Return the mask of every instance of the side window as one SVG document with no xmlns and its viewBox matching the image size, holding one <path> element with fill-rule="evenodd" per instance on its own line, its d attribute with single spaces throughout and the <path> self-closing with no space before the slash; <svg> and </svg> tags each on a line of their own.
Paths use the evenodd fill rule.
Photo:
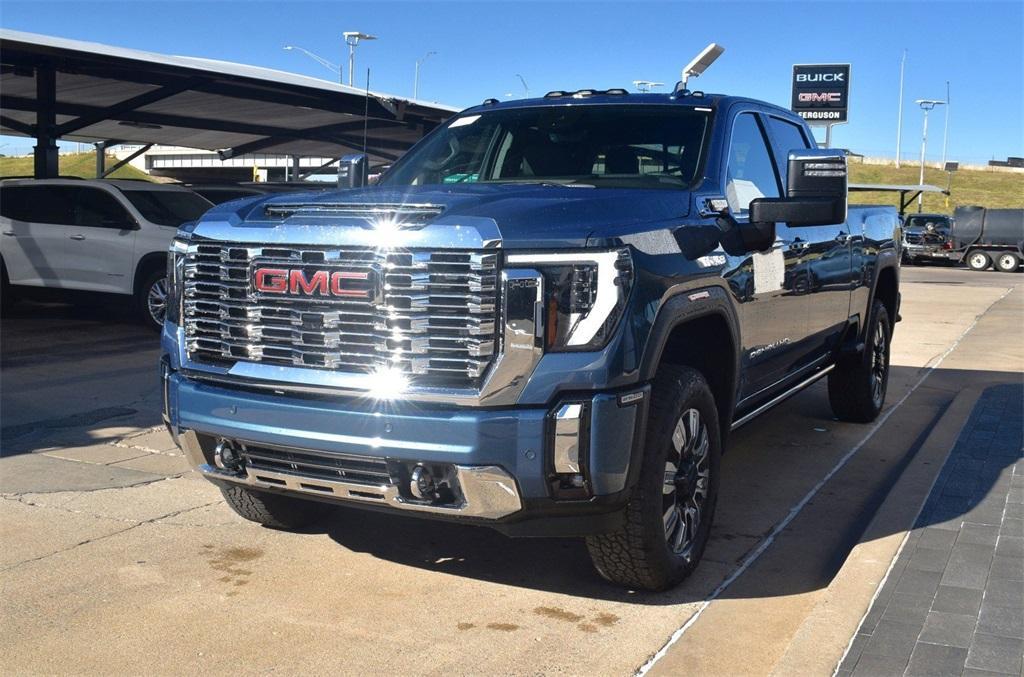
<svg viewBox="0 0 1024 677">
<path fill-rule="evenodd" d="M 779 118 L 769 117 L 770 131 L 775 140 L 777 165 L 782 176 L 783 184 L 786 185 L 788 166 L 788 152 L 795 149 L 806 149 L 810 147 L 803 130 L 800 126 Z"/>
<path fill-rule="evenodd" d="M 17 221 L 46 224 L 67 225 L 71 223 L 71 205 L 67 190 L 60 186 L 12 186 L 4 187 L 0 193 L 0 212 L 5 217 Z"/>
<path fill-rule="evenodd" d="M 72 192 L 73 217 L 73 225 L 88 227 L 103 227 L 119 229 L 126 227 L 130 220 L 127 210 L 109 193 L 99 188 L 83 187 L 75 187 L 68 189 Z"/>
<path fill-rule="evenodd" d="M 765 135 L 755 115 L 751 113 L 743 113 L 736 117 L 733 127 L 727 166 L 726 196 L 731 212 L 738 217 L 746 216 L 751 200 L 762 197 L 780 197 L 779 187 Z"/>
</svg>

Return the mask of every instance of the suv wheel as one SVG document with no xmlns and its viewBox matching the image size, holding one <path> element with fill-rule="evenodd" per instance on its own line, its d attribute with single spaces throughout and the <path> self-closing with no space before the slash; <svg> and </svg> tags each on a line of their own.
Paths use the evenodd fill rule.
<svg viewBox="0 0 1024 677">
<path fill-rule="evenodd" d="M 1013 252 L 1003 252 L 995 259 L 995 266 L 998 271 L 1003 272 L 1016 272 L 1021 262 L 1020 258 Z"/>
<path fill-rule="evenodd" d="M 976 271 L 985 271 L 991 264 L 991 259 L 984 251 L 974 251 L 969 253 L 966 261 L 969 268 Z"/>
<path fill-rule="evenodd" d="M 886 307 L 879 301 L 875 301 L 872 308 L 870 321 L 867 329 L 865 349 L 855 362 L 838 364 L 828 377 L 829 400 L 834 414 L 839 420 L 854 422 L 869 422 L 874 420 L 881 411 L 886 395 L 889 372 L 891 333 L 891 326 Z"/>
<path fill-rule="evenodd" d="M 303 528 L 315 522 L 325 515 L 329 508 L 326 504 L 268 492 L 263 492 L 236 485 L 227 485 L 220 488 L 222 494 L 228 504 L 237 514 L 246 519 L 270 528 L 285 530 L 294 530 Z"/>
<path fill-rule="evenodd" d="M 664 364 L 653 384 L 649 425 L 639 477 L 626 509 L 625 525 L 616 531 L 587 538 L 587 546 L 596 569 L 606 580 L 631 588 L 663 590 L 678 584 L 694 571 L 700 560 L 708 540 L 717 498 L 721 444 L 718 414 L 712 393 L 704 377 L 694 369 Z"/>
<path fill-rule="evenodd" d="M 148 326 L 158 331 L 162 329 L 167 307 L 167 286 L 166 271 L 158 270 L 147 275 L 137 291 L 136 302 L 140 319 Z"/>
</svg>

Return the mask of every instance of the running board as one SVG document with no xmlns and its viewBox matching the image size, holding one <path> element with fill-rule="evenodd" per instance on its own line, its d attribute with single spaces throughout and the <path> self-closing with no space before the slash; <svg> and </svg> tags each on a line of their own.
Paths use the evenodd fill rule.
<svg viewBox="0 0 1024 677">
<path fill-rule="evenodd" d="M 741 418 L 733 422 L 730 429 L 736 430 L 761 414 L 817 381 L 835 368 L 835 364 L 830 364 L 788 390 L 773 398 L 767 402 Z"/>
</svg>

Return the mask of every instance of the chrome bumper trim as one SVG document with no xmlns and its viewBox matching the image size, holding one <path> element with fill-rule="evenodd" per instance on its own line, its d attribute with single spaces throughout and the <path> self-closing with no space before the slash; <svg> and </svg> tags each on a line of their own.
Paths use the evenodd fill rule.
<svg viewBox="0 0 1024 677">
<path fill-rule="evenodd" d="M 196 433 L 188 429 L 179 436 L 182 448 L 191 465 L 204 477 L 236 483 L 259 489 L 283 489 L 300 494 L 370 504 L 386 505 L 399 510 L 487 519 L 498 519 L 519 511 L 522 505 L 515 481 L 506 471 L 496 466 L 475 466 L 453 465 L 463 500 L 458 505 L 434 505 L 409 501 L 400 496 L 398 485 L 370 485 L 302 476 L 264 470 L 247 470 L 245 475 L 234 474 L 207 463 Z"/>
</svg>

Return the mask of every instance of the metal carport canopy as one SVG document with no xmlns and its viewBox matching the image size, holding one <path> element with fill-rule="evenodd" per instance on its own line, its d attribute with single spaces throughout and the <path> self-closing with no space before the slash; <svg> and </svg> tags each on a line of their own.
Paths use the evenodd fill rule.
<svg viewBox="0 0 1024 677">
<path fill-rule="evenodd" d="M 200 58 L 165 55 L 0 28 L 0 134 L 36 137 L 36 177 L 57 175 L 57 138 L 71 141 L 155 143 L 218 151 L 226 158 L 254 152 L 307 156 L 332 157 L 363 150 L 365 122 L 366 148 L 373 162 L 387 162 L 397 158 L 422 136 L 456 112 L 456 108 L 359 89 L 319 79 L 261 67 Z"/>
</svg>

